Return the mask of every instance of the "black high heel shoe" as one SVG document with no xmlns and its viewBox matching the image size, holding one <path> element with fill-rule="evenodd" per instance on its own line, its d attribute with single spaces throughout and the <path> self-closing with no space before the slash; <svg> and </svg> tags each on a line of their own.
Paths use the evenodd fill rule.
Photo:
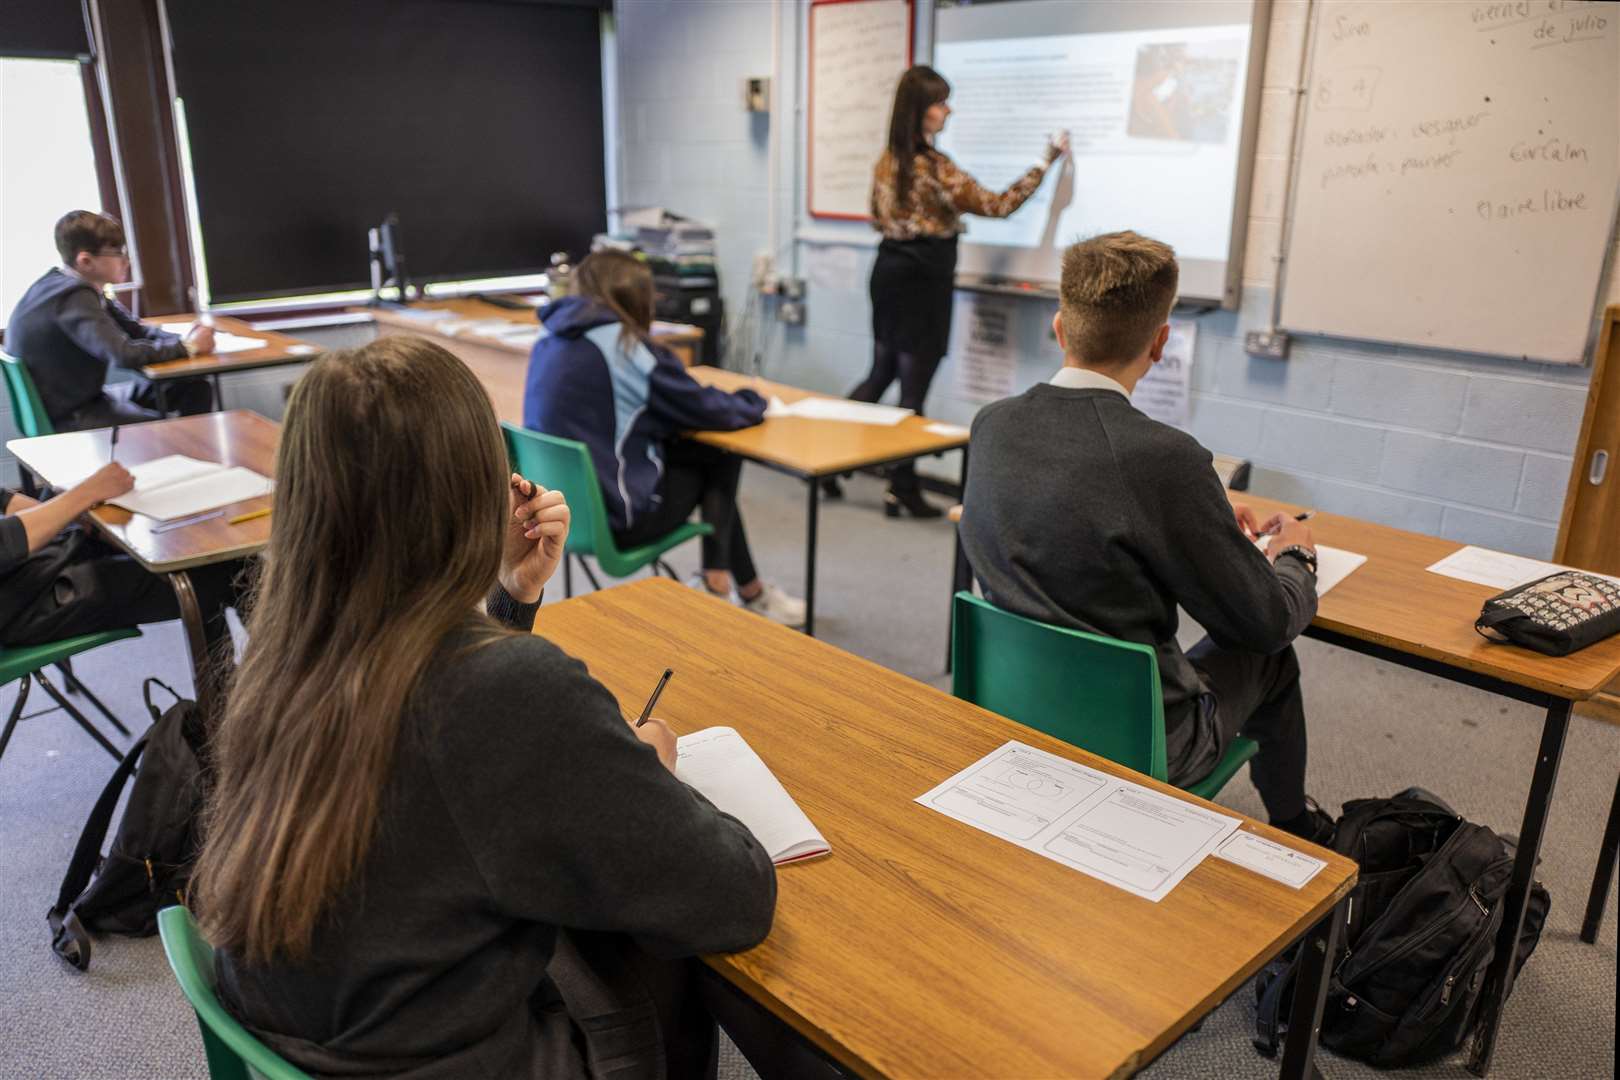
<svg viewBox="0 0 1620 1080">
<path fill-rule="evenodd" d="M 885 494 L 884 507 L 885 516 L 891 518 L 902 517 L 902 509 L 916 519 L 934 519 L 943 516 L 943 510 L 931 504 L 924 499 L 919 491 L 900 491 L 892 488 Z"/>
</svg>

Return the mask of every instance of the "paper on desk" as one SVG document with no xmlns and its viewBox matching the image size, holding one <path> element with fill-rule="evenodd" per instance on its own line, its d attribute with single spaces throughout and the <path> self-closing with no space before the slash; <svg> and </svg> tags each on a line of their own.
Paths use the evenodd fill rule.
<svg viewBox="0 0 1620 1080">
<path fill-rule="evenodd" d="M 1316 581 L 1316 590 L 1319 598 L 1325 595 L 1354 571 L 1367 561 L 1367 556 L 1323 545 L 1315 545 L 1318 562 Z M 1255 538 L 1255 545 L 1264 555 L 1271 540 L 1271 535 Z"/>
<path fill-rule="evenodd" d="M 1326 861 L 1257 835 L 1239 830 L 1233 834 L 1213 852 L 1218 857 L 1249 869 L 1296 889 L 1302 888 L 1327 865 Z"/>
<path fill-rule="evenodd" d="M 450 319 L 455 316 L 455 312 L 451 309 L 391 308 L 391 314 L 423 322 L 432 323 Z"/>
<path fill-rule="evenodd" d="M 969 435 L 969 428 L 958 425 L 940 422 L 926 424 L 925 429 L 928 433 L 950 437 L 960 437 Z"/>
<path fill-rule="evenodd" d="M 1474 546 L 1466 546 L 1426 568 L 1431 572 L 1504 590 L 1572 568 Z M 1594 574 L 1619 582 L 1620 578 Z"/>
<path fill-rule="evenodd" d="M 214 347 L 211 354 L 216 355 L 262 348 L 268 343 L 264 339 L 240 336 L 216 329 L 214 333 Z M 159 329 L 184 337 L 189 332 L 194 324 L 190 322 L 161 323 Z"/>
<path fill-rule="evenodd" d="M 808 397 L 789 404 L 774 395 L 770 400 L 765 415 L 769 417 L 796 417 L 808 419 L 859 423 L 883 426 L 894 426 L 915 412 L 909 409 L 840 399 Z"/>
<path fill-rule="evenodd" d="M 929 808 L 1150 901 L 1158 902 L 1240 825 L 1238 819 L 1012 740 L 915 800 Z"/>
<path fill-rule="evenodd" d="M 244 467 L 227 467 L 205 462 L 212 465 L 211 471 L 167 482 L 160 486 L 136 490 L 111 501 L 113 505 L 163 521 L 184 517 L 269 493 L 275 485 L 270 479 Z"/>
</svg>

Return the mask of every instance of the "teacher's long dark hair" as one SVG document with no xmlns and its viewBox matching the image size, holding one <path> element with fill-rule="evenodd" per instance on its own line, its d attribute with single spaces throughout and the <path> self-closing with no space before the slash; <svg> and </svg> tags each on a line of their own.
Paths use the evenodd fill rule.
<svg viewBox="0 0 1620 1080">
<path fill-rule="evenodd" d="M 924 117 L 930 107 L 945 101 L 950 93 L 950 84 L 933 69 L 925 65 L 914 65 L 902 75 L 898 84 L 891 114 L 888 147 L 897 165 L 895 178 L 897 205 L 904 206 L 907 200 L 912 176 L 911 165 L 917 154 L 931 152 L 932 148 L 925 135 Z"/>
</svg>

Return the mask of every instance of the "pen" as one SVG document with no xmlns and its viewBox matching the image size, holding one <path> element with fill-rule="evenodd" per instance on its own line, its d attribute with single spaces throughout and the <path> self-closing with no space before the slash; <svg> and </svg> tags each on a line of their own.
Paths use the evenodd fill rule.
<svg viewBox="0 0 1620 1080">
<path fill-rule="evenodd" d="M 672 669 L 666 668 L 663 674 L 634 725 L 638 728 L 644 724 L 650 716 L 655 705 L 673 673 Z"/>
<path fill-rule="evenodd" d="M 109 458 L 110 462 L 116 462 L 116 447 L 118 442 L 120 426 L 115 424 L 111 429 L 110 444 L 110 454 Z"/>
<path fill-rule="evenodd" d="M 259 509 L 231 517 L 228 521 L 228 524 L 235 525 L 271 515 L 272 510 L 269 506 Z"/>
<path fill-rule="evenodd" d="M 1313 510 L 1308 510 L 1293 516 L 1295 521 L 1303 522 L 1308 520 L 1316 515 L 1317 511 Z M 1258 535 L 1262 537 L 1267 536 L 1276 535 L 1276 530 L 1269 530 Z"/>
</svg>

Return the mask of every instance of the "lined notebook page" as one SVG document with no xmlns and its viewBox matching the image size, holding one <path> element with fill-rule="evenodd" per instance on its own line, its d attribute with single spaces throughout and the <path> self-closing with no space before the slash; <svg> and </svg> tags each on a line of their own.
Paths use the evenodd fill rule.
<svg viewBox="0 0 1620 1080">
<path fill-rule="evenodd" d="M 758 755 L 733 728 L 715 726 L 677 739 L 677 776 L 707 797 L 715 806 L 743 821 L 777 865 L 830 853 L 830 846 Z"/>
</svg>

